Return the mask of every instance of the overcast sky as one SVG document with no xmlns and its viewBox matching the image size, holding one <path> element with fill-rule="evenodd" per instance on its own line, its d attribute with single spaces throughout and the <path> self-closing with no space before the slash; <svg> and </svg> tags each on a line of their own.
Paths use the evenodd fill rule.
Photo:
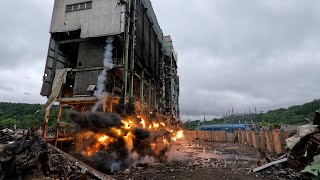
<svg viewBox="0 0 320 180">
<path fill-rule="evenodd" d="M 180 102 L 181 114 L 184 120 L 197 118 L 205 114 L 211 117 L 223 115 L 227 110 L 233 108 L 238 112 L 253 110 L 255 106 L 259 112 L 297 104 L 301 104 L 319 98 L 320 88 L 319 78 L 320 60 L 320 1 L 316 0 L 209 0 L 152 0 L 159 22 L 165 34 L 171 34 L 179 59 L 179 71 L 181 86 Z M 45 99 L 39 95 L 42 83 L 42 79 L 49 40 L 49 29 L 52 10 L 53 0 L 11 0 L 4 1 L 0 9 L 1 24 L 0 45 L 0 101 L 36 103 L 44 103 Z"/>
</svg>

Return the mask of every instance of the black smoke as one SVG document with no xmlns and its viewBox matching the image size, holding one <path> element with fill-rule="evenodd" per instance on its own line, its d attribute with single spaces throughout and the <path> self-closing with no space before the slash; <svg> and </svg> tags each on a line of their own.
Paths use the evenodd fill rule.
<svg viewBox="0 0 320 180">
<path fill-rule="evenodd" d="M 118 114 L 114 113 L 93 112 L 87 112 L 82 115 L 79 113 L 75 111 L 70 111 L 69 114 L 70 119 L 75 123 L 82 129 L 90 130 L 94 132 L 98 132 L 102 130 L 105 130 L 112 127 L 120 127 L 123 125 L 121 121 L 121 117 Z"/>
</svg>

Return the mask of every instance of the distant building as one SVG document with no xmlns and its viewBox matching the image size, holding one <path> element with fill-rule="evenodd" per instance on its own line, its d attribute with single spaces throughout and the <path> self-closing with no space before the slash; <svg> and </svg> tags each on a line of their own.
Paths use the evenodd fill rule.
<svg viewBox="0 0 320 180">
<path fill-rule="evenodd" d="M 199 130 L 204 131 L 219 131 L 223 130 L 227 132 L 233 132 L 235 130 L 246 130 L 246 127 L 249 127 L 245 124 L 214 124 L 210 125 L 201 125 L 199 128 Z"/>
</svg>

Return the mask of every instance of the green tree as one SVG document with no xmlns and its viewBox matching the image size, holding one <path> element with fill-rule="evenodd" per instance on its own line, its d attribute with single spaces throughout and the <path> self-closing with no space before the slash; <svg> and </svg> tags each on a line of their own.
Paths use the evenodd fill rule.
<svg viewBox="0 0 320 180">
<path fill-rule="evenodd" d="M 17 125 L 17 120 L 12 118 L 8 118 L 8 119 L 1 120 L 0 122 L 0 126 L 6 128 L 13 128 L 16 123 Z"/>
</svg>

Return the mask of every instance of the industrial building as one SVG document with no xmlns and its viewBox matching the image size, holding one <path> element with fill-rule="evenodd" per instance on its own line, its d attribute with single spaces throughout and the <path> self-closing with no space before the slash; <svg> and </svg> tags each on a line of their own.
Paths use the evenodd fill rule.
<svg viewBox="0 0 320 180">
<path fill-rule="evenodd" d="M 246 124 L 212 124 L 210 125 L 201 125 L 199 128 L 199 130 L 204 131 L 220 131 L 233 132 L 235 130 L 246 130 L 247 126 Z"/>
<path fill-rule="evenodd" d="M 256 124 L 208 124 L 206 125 L 202 125 L 198 127 L 198 130 L 203 131 L 219 131 L 234 132 L 236 130 L 259 130 L 260 126 Z"/>
<path fill-rule="evenodd" d="M 57 101 L 60 105 L 58 119 L 59 123 L 63 107 L 67 106 L 80 112 L 90 111 L 100 101 L 102 101 L 98 109 L 105 112 L 112 112 L 115 104 L 131 102 L 139 106 L 139 111 L 147 116 L 151 111 L 160 115 L 164 115 L 172 121 L 179 120 L 179 78 L 177 70 L 177 56 L 170 36 L 164 36 L 158 22 L 150 0 L 55 0 L 52 17 L 50 31 L 51 35 L 42 86 L 41 95 L 49 98 L 47 105 Z M 97 91 L 108 92 L 108 98 L 102 100 Z M 46 118 L 46 124 L 50 111 L 47 107 Z M 102 78 L 102 89 L 98 82 L 98 78 Z M 107 62 L 110 57 L 112 62 Z"/>
</svg>

